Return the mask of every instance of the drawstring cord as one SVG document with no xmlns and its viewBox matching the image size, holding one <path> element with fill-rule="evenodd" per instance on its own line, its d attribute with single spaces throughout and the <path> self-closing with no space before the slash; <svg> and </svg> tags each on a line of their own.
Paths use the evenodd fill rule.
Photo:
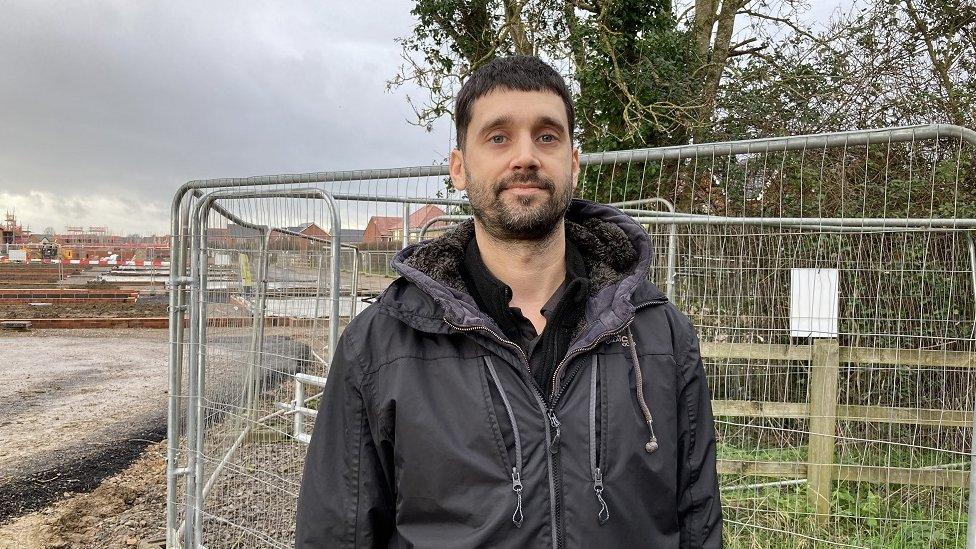
<svg viewBox="0 0 976 549">
<path fill-rule="evenodd" d="M 643 391 L 643 378 L 636 350 L 636 343 L 631 330 L 628 326 L 627 332 L 629 343 L 631 359 L 633 364 L 635 375 L 635 389 L 636 397 L 643 414 L 649 430 L 649 439 L 645 446 L 646 453 L 654 453 L 659 447 L 657 438 L 654 432 L 652 415 L 646 403 Z"/>
</svg>

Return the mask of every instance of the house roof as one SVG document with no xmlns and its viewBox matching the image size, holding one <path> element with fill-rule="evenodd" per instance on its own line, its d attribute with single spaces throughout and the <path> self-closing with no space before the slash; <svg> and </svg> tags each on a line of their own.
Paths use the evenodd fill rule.
<svg viewBox="0 0 976 549">
<path fill-rule="evenodd" d="M 230 222 L 227 227 L 227 235 L 231 237 L 244 238 L 256 238 L 262 235 L 260 231 L 248 227 L 244 227 Z"/>
<path fill-rule="evenodd" d="M 311 222 L 306 223 L 294 226 L 285 227 L 285 229 L 291 231 L 300 233 L 315 224 Z"/>
<path fill-rule="evenodd" d="M 427 205 L 411 214 L 409 220 L 411 228 L 420 228 L 429 220 L 439 216 L 445 215 L 444 210 L 434 205 Z"/>
<path fill-rule="evenodd" d="M 392 232 L 396 229 L 402 227 L 402 218 L 390 216 L 373 216 L 369 222 L 375 225 L 379 235 L 386 235 Z"/>
<path fill-rule="evenodd" d="M 428 221 L 439 216 L 445 215 L 445 211 L 434 205 L 427 205 L 412 213 L 409 218 L 409 227 L 415 229 L 421 228 Z M 403 221 L 402 217 L 392 216 L 373 216 L 369 222 L 375 224 L 378 234 L 383 236 L 387 236 L 396 230 L 401 229 Z"/>
</svg>

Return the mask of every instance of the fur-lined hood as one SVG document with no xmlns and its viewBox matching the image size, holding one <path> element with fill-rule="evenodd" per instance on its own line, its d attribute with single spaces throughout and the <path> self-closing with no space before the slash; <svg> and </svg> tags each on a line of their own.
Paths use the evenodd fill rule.
<svg viewBox="0 0 976 549">
<path fill-rule="evenodd" d="M 641 226 L 617 208 L 574 198 L 566 215 L 566 235 L 576 244 L 586 263 L 590 278 L 590 293 L 585 316 L 577 333 L 585 341 L 587 333 L 618 329 L 633 316 L 636 307 L 647 302 L 663 302 L 667 298 L 646 278 L 652 260 L 650 239 Z M 435 325 L 446 321 L 456 326 L 494 326 L 493 322 L 478 309 L 457 269 L 464 260 L 465 246 L 474 236 L 474 222 L 468 220 L 441 237 L 409 246 L 398 253 L 391 266 L 403 276 L 379 299 L 383 308 L 419 328 L 434 331 Z M 431 299 L 433 303 L 418 302 L 418 296 L 407 285 L 414 286 Z"/>
</svg>

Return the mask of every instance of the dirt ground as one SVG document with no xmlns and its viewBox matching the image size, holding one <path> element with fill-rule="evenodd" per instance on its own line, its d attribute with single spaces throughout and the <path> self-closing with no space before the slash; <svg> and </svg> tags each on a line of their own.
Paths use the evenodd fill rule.
<svg viewBox="0 0 976 549">
<path fill-rule="evenodd" d="M 82 302 L 80 303 L 68 303 L 37 306 L 26 304 L 0 304 L 0 319 L 29 319 L 52 318 L 128 318 L 151 317 L 168 317 L 167 307 L 166 303 L 122 302 Z"/>
<path fill-rule="evenodd" d="M 28 514 L 0 526 L 0 549 L 12 549 L 129 547 L 144 549 L 160 547 L 165 535 L 165 461 L 166 441 L 148 446 L 140 458 L 127 469 L 107 479 L 91 492 L 71 495 L 40 511 Z"/>
<path fill-rule="evenodd" d="M 167 377 L 168 331 L 120 329 L 114 330 L 42 330 L 30 332 L 0 332 L 0 458 L 0 524 L 0 548 L 93 547 L 146 547 L 164 535 L 165 497 L 165 442 L 153 443 L 164 436 L 168 384 Z"/>
</svg>

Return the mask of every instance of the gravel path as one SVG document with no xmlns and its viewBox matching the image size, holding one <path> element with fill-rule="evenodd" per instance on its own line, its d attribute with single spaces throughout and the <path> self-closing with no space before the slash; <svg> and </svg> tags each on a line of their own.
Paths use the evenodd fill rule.
<svg viewBox="0 0 976 549">
<path fill-rule="evenodd" d="M 40 507 L 64 493 L 94 488 L 104 477 L 131 462 L 148 443 L 158 440 L 165 435 L 165 413 L 167 398 L 167 332 L 163 330 L 48 330 L 20 333 L 0 333 L 0 440 L 0 499 L 10 503 L 0 506 L 0 521 Z"/>
<path fill-rule="evenodd" d="M 120 330 L 45 330 L 21 333 L 16 332 L 0 334 L 0 399 L 0 471 L 44 459 L 52 452 L 82 438 L 93 444 L 113 426 L 128 419 L 165 408 L 167 392 L 167 330 Z"/>
<path fill-rule="evenodd" d="M 165 437 L 168 335 L 166 330 L 45 330 L 23 333 L 0 332 L 0 430 L 0 547 L 142 547 L 163 534 L 165 503 L 165 442 L 155 443 Z M 290 417 L 271 421 L 266 430 L 248 437 L 214 487 L 207 510 L 243 529 L 207 522 L 208 547 L 229 547 L 250 543 L 290 547 L 294 528 L 294 505 L 306 447 L 282 435 L 290 429 Z M 265 405 L 288 399 L 293 390 L 289 382 L 279 385 L 283 375 L 307 367 L 309 338 L 300 331 L 270 329 L 265 341 L 266 367 L 273 375 L 266 379 Z M 207 397 L 223 403 L 240 391 L 241 353 L 250 341 L 238 330 L 212 330 Z M 208 420 L 208 459 L 218 459 L 239 428 L 233 419 L 216 412 Z M 323 353 L 323 340 L 314 344 Z M 252 540 L 247 532 L 262 533 Z"/>
</svg>

